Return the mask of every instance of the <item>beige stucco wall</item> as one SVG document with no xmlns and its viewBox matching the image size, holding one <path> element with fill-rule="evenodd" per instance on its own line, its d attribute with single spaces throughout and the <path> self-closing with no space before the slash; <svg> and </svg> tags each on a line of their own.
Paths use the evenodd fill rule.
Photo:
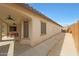
<svg viewBox="0 0 79 59">
<path fill-rule="evenodd" d="M 33 46 L 45 40 L 59 32 L 61 32 L 61 27 L 57 25 L 56 24 L 46 20 L 40 17 L 36 16 L 35 15 L 32 19 L 32 35 L 33 33 L 31 43 L 32 47 Z M 41 35 L 41 21 L 44 22 L 46 22 L 46 32 L 47 30 L 46 35 Z"/>
<path fill-rule="evenodd" d="M 30 19 L 30 21 L 29 21 L 29 38 L 30 38 L 30 44 L 31 44 L 31 46 L 34 46 L 41 42 L 49 38 L 49 37 L 52 36 L 57 33 L 61 31 L 61 27 L 56 24 L 50 21 L 47 20 L 45 20 L 46 19 L 32 12 L 29 10 L 19 6 L 15 4 L 0 4 L 0 6 L 2 6 L 2 7 L 0 7 L 2 9 L 3 8 L 4 10 L 1 10 L 2 13 L 2 15 L 0 15 L 1 17 L 3 17 L 3 20 L 6 15 L 11 14 L 13 17 L 15 17 L 15 19 L 18 19 L 16 20 L 18 22 L 18 20 L 20 21 L 20 20 L 24 20 L 26 18 Z M 46 28 L 48 28 L 46 29 L 47 31 L 46 35 L 41 35 L 41 21 L 46 22 Z M 20 29 L 21 30 L 21 35 L 23 37 L 23 29 Z M 24 28 L 22 27 L 22 22 L 20 26 L 21 26 L 21 28 Z M 5 11 L 5 12 L 2 12 L 2 11 Z M 3 7 L 4 7 L 4 8 Z M 6 13 L 6 14 L 5 14 Z M 5 15 L 4 14 L 5 14 Z M 19 30 L 19 29 L 18 29 Z"/>
</svg>

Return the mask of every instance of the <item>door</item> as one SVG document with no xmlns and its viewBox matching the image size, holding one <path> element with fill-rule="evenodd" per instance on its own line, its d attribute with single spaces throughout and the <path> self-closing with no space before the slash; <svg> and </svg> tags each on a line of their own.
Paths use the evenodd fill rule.
<svg viewBox="0 0 79 59">
<path fill-rule="evenodd" d="M 24 38 L 28 38 L 29 36 L 29 25 L 28 21 L 24 21 Z"/>
</svg>

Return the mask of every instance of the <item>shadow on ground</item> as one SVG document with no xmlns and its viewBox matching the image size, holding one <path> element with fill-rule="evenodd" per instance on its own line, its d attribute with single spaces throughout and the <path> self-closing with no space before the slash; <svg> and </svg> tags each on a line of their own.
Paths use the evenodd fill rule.
<svg viewBox="0 0 79 59">
<path fill-rule="evenodd" d="M 64 33 L 59 37 L 61 38 L 55 38 L 59 41 L 49 50 L 48 55 L 49 56 L 60 56 L 61 51 L 64 41 L 65 33 Z"/>
<path fill-rule="evenodd" d="M 39 56 L 40 55 L 42 56 L 42 55 L 48 55 L 48 56 L 59 56 L 60 55 L 61 50 L 64 40 L 65 33 L 61 33 L 56 35 L 54 37 L 57 37 L 53 40 L 52 38 L 51 40 L 48 40 L 44 42 L 33 48 L 30 45 L 26 45 L 26 44 L 20 44 L 21 43 L 15 42 L 15 45 L 14 45 L 14 56 L 19 56 L 20 55 L 26 56 L 26 55 L 33 56 L 33 55 L 36 55 L 37 56 L 37 55 Z M 51 49 L 47 48 L 48 46 L 51 45 L 51 43 L 54 43 L 55 42 L 55 44 L 51 46 L 54 46 Z M 41 49 L 41 50 L 44 50 L 43 52 L 39 51 Z M 47 53 L 45 54 L 44 51 L 48 52 L 48 54 Z M 50 43 L 50 41 L 54 41 L 54 42 L 52 42 Z M 47 48 L 46 50 L 43 49 Z M 47 50 L 49 49 L 49 52 Z M 48 45 L 45 45 L 48 44 Z M 29 51 L 27 52 L 27 51 Z M 34 51 L 36 51 L 34 52 Z M 55 40 L 55 41 L 54 41 Z M 48 42 L 48 43 L 47 42 Z M 45 47 L 45 48 L 44 47 Z"/>
<path fill-rule="evenodd" d="M 20 42 L 15 42 L 14 47 L 14 56 L 18 56 L 26 51 L 32 47 L 30 45 L 22 44 L 18 43 Z"/>
<path fill-rule="evenodd" d="M 0 46 L 0 56 L 7 56 L 7 55 L 9 48 L 9 43 L 8 45 Z"/>
</svg>

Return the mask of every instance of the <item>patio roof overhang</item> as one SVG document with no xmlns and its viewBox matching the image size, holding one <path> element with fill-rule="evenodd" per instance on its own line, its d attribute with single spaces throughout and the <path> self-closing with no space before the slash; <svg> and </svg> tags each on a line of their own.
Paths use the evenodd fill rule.
<svg viewBox="0 0 79 59">
<path fill-rule="evenodd" d="M 13 23 L 18 24 L 19 23 L 24 19 L 29 18 L 27 17 L 22 13 L 20 11 L 19 13 L 17 9 L 17 11 L 11 8 L 9 8 L 5 5 L 1 5 L 0 3 L 0 20 L 1 20 L 6 23 L 10 25 L 15 24 Z"/>
</svg>

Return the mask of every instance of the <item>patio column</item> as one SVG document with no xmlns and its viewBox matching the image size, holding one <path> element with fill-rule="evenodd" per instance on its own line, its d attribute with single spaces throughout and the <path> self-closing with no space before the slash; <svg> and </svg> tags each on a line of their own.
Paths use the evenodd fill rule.
<svg viewBox="0 0 79 59">
<path fill-rule="evenodd" d="M 6 36 L 7 32 L 7 24 L 4 24 L 4 33 Z"/>
<path fill-rule="evenodd" d="M 19 24 L 21 23 L 17 24 L 17 28 L 18 36 L 17 40 L 20 40 L 21 38 L 21 24 Z"/>
</svg>

